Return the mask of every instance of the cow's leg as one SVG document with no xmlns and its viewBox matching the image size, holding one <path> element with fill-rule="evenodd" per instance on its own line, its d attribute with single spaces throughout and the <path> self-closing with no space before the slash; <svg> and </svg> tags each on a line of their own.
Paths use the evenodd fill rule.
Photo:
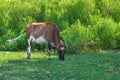
<svg viewBox="0 0 120 80">
<path fill-rule="evenodd" d="M 51 60 L 51 46 L 49 41 L 48 43 L 48 50 L 49 60 Z"/>
<path fill-rule="evenodd" d="M 30 59 L 31 59 L 31 52 L 30 54 L 31 50 L 31 46 L 28 45 L 27 52 L 27 58 Z"/>
<path fill-rule="evenodd" d="M 27 51 L 27 58 L 30 59 L 31 59 L 31 47 L 30 40 L 28 40 L 28 44 Z"/>
</svg>

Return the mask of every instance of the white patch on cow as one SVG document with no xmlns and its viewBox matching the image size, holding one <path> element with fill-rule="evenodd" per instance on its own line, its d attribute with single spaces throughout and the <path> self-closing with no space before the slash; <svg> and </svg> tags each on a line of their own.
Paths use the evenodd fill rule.
<svg viewBox="0 0 120 80">
<path fill-rule="evenodd" d="M 61 47 L 60 50 L 63 50 L 61 51 L 65 50 L 65 47 Z"/>
<path fill-rule="evenodd" d="M 35 38 L 31 35 L 28 41 L 28 43 L 31 41 L 37 43 L 46 43 L 47 42 L 44 37 L 44 35 L 41 36 L 35 39 Z"/>
<path fill-rule="evenodd" d="M 52 52 L 50 51 L 52 50 L 48 50 L 48 53 Z"/>
<path fill-rule="evenodd" d="M 30 53 L 31 49 L 30 43 L 31 41 L 31 36 L 28 40 L 28 45 L 27 52 Z"/>
<path fill-rule="evenodd" d="M 49 44 L 53 47 L 55 47 L 54 43 L 52 42 Z"/>
<path fill-rule="evenodd" d="M 31 50 L 31 46 L 29 46 L 28 48 L 28 52 L 29 54 Z"/>
<path fill-rule="evenodd" d="M 46 43 L 46 41 L 44 37 L 42 36 L 41 36 L 34 41 L 37 43 Z"/>
</svg>

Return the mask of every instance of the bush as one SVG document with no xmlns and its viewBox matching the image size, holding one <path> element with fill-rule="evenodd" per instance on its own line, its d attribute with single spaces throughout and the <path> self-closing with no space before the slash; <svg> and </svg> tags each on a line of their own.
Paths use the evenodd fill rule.
<svg viewBox="0 0 120 80">
<path fill-rule="evenodd" d="M 114 22 L 111 18 L 108 18 L 104 19 L 99 17 L 98 21 L 97 22 L 94 26 L 90 26 L 90 25 L 87 27 L 83 26 L 80 22 L 80 20 L 79 20 L 72 25 L 61 33 L 62 36 L 65 41 L 65 44 L 68 45 L 68 49 L 69 51 L 67 52 L 71 53 L 90 52 L 99 51 L 100 49 L 104 49 L 108 48 L 110 49 L 114 49 L 118 48 L 118 45 L 120 38 L 118 37 L 120 34 L 119 32 L 120 30 L 119 24 L 115 23 Z"/>
<path fill-rule="evenodd" d="M 65 43 L 68 47 L 68 52 L 71 53 L 78 53 L 83 52 L 81 53 L 88 51 L 86 52 L 90 51 L 90 47 L 88 47 L 92 45 L 91 44 L 92 34 L 89 29 L 81 24 L 79 19 L 78 18 L 77 22 L 76 22 L 70 26 L 70 27 L 63 31 L 61 33 L 62 36 L 65 41 Z"/>
<path fill-rule="evenodd" d="M 114 40 L 116 41 L 116 47 L 115 45 L 116 49 L 119 49 L 120 47 L 120 21 L 117 25 L 116 23 L 116 28 L 114 36 Z"/>
<path fill-rule="evenodd" d="M 100 48 L 116 48 L 116 44 L 117 46 L 115 38 L 115 33 L 117 29 L 116 28 L 116 23 L 114 23 L 114 21 L 110 18 L 102 19 L 104 18 L 102 18 L 98 21 L 97 21 L 96 25 L 93 26 L 93 31 L 92 31 L 95 36 L 96 39 L 98 39 L 100 43 L 98 44 L 102 47 Z"/>
<path fill-rule="evenodd" d="M 68 52 L 71 53 L 88 52 L 92 51 L 96 49 L 97 51 L 101 48 L 118 49 L 120 48 L 120 37 L 119 39 L 120 33 L 120 7 L 120 1 L 118 0 L 0 0 L 0 5 L 1 3 L 0 10 L 0 50 L 26 50 L 27 41 L 25 40 L 25 36 L 19 40 L 18 39 L 17 43 L 13 43 L 7 44 L 9 43 L 5 41 L 7 40 L 16 37 L 22 33 L 23 32 L 26 25 L 31 22 L 52 22 L 58 25 L 60 32 L 61 30 L 61 35 L 68 46 Z M 39 49 L 40 47 L 36 45 L 32 47 L 35 48 Z M 45 46 L 42 45 L 44 49 Z"/>
</svg>

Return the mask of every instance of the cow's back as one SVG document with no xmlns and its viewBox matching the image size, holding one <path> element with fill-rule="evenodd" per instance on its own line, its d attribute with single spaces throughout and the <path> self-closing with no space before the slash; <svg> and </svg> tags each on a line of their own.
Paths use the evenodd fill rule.
<svg viewBox="0 0 120 80">
<path fill-rule="evenodd" d="M 30 34 L 31 35 L 35 38 L 37 39 L 38 38 L 41 36 L 44 36 L 45 40 L 49 42 L 55 42 L 55 36 L 57 31 L 58 33 L 58 29 L 56 25 L 52 23 L 46 23 L 48 22 L 44 23 L 31 23 L 26 26 L 26 30 L 25 28 L 27 38 L 29 38 Z M 58 37 L 59 37 L 59 36 L 58 35 Z"/>
<path fill-rule="evenodd" d="M 58 29 L 56 25 L 52 23 L 46 23 L 47 27 L 46 28 L 45 36 L 46 40 L 50 41 L 55 42 L 55 39 L 56 31 L 58 31 Z"/>
</svg>

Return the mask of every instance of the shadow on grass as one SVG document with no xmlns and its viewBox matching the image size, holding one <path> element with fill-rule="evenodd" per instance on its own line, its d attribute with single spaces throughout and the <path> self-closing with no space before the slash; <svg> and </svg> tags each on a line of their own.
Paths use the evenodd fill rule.
<svg viewBox="0 0 120 80">
<path fill-rule="evenodd" d="M 53 65 L 57 65 L 59 64 L 56 64 L 60 62 L 57 57 L 54 57 L 53 55 L 52 60 L 48 60 L 47 56 L 45 59 L 45 57 L 43 58 L 34 58 L 34 56 L 31 60 L 25 59 L 27 58 L 16 59 L 8 60 L 5 64 L 1 65 L 0 66 L 0 80 L 35 80 L 33 79 L 38 80 L 46 80 L 48 78 L 52 77 L 51 70 L 52 72 L 52 68 L 53 70 L 55 66 Z"/>
</svg>

